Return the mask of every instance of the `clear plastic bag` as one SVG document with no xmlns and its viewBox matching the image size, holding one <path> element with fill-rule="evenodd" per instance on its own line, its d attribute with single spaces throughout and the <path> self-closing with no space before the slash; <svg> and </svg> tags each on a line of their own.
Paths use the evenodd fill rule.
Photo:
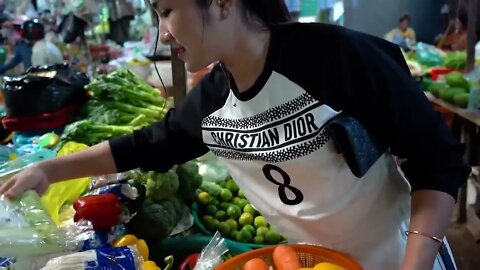
<svg viewBox="0 0 480 270">
<path fill-rule="evenodd" d="M 3 196 L 0 196 L 0 254 L 5 257 L 25 257 L 53 253 L 58 253 L 73 250 L 82 240 L 83 234 L 79 233 L 79 230 L 84 230 L 78 225 L 69 228 L 70 234 L 66 234 L 57 228 L 55 224 L 43 207 L 37 194 L 33 191 L 28 191 L 12 201 Z"/>
<path fill-rule="evenodd" d="M 35 163 L 56 157 L 56 152 L 51 150 L 45 149 L 39 149 L 38 151 L 31 154 L 20 156 L 13 160 L 11 160 L 0 165 L 0 182 L 1 178 L 5 178 L 15 173 L 20 171 L 25 168 Z"/>
<path fill-rule="evenodd" d="M 195 267 L 194 270 L 213 270 L 219 265 L 224 262 L 222 256 L 229 251 L 226 243 L 224 239 L 219 232 L 215 233 L 215 234 L 210 242 L 202 251 Z"/>
<path fill-rule="evenodd" d="M 55 258 L 48 261 L 46 265 L 39 270 L 61 270 L 84 269 L 112 269 L 135 270 L 141 270 L 142 268 L 143 260 L 135 246 L 125 246 L 127 247 L 106 248 L 75 253 Z"/>
<path fill-rule="evenodd" d="M 0 199 L 0 252 L 3 256 L 34 255 L 41 253 L 46 253 L 59 252 L 63 251 L 63 242 L 55 225 L 47 214 L 42 208 L 41 203 L 37 195 L 33 192 L 28 192 L 18 199 L 10 201 L 3 196 Z"/>
</svg>

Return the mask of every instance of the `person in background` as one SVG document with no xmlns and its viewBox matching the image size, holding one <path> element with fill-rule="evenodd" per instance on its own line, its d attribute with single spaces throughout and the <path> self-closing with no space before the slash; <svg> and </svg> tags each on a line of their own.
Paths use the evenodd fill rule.
<svg viewBox="0 0 480 270">
<path fill-rule="evenodd" d="M 48 40 L 46 39 L 45 30 L 44 26 L 37 20 L 33 20 L 25 23 L 24 28 L 25 34 L 27 39 L 31 40 L 32 43 L 34 43 L 32 51 L 32 57 L 31 62 L 33 66 L 49 65 L 53 65 L 63 63 L 64 59 L 62 54 L 58 47 Z"/>
<path fill-rule="evenodd" d="M 410 50 L 416 43 L 416 34 L 414 30 L 410 27 L 411 21 L 409 14 L 405 14 L 400 17 L 399 22 L 399 26 L 386 34 L 385 39 L 398 45 L 403 49 Z"/>
<path fill-rule="evenodd" d="M 18 25 L 14 22 L 8 22 L 4 24 L 6 28 L 7 27 L 13 26 L 14 36 L 18 35 L 18 38 L 15 44 L 13 51 L 13 56 L 10 61 L 0 67 L 0 74 L 4 74 L 8 71 L 16 67 L 20 64 L 23 64 L 23 69 L 25 70 L 31 67 L 32 45 L 30 41 L 25 38 L 25 34 L 22 29 L 23 27 Z"/>
<path fill-rule="evenodd" d="M 24 23 L 21 29 L 23 38 L 16 43 L 13 58 L 6 64 L 0 67 L 0 75 L 22 63 L 25 71 L 31 66 L 52 65 L 61 63 L 64 61 L 63 56 L 59 49 L 51 42 L 45 39 L 45 30 L 43 25 L 37 20 L 29 20 Z"/>
<path fill-rule="evenodd" d="M 447 50 L 466 50 L 467 46 L 467 36 L 468 30 L 467 32 L 468 18 L 466 12 L 461 12 L 458 17 L 451 20 L 449 25 L 446 30 L 444 35 L 438 46 L 442 49 Z"/>
<path fill-rule="evenodd" d="M 301 11 L 301 0 L 285 0 L 285 3 L 287 7 L 291 17 L 292 22 L 293 21 L 298 21 L 300 17 Z"/>
</svg>

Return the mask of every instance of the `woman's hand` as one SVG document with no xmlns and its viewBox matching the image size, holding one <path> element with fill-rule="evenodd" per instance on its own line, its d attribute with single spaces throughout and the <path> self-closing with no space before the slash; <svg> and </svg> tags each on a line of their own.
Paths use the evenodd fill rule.
<svg viewBox="0 0 480 270">
<path fill-rule="evenodd" d="M 4 194 L 8 197 L 12 198 L 17 196 L 26 191 L 31 189 L 35 190 L 40 195 L 46 192 L 47 189 L 50 184 L 50 180 L 45 171 L 40 165 L 34 165 L 22 171 L 16 175 L 0 186 L 0 194 Z"/>
</svg>

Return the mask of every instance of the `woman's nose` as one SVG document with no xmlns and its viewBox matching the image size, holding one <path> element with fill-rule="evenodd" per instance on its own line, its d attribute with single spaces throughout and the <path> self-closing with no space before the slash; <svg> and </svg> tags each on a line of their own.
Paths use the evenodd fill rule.
<svg viewBox="0 0 480 270">
<path fill-rule="evenodd" d="M 160 38 L 160 42 L 163 42 L 161 43 L 167 44 L 171 42 L 173 38 L 170 32 L 166 31 L 165 32 L 161 32 Z"/>
</svg>

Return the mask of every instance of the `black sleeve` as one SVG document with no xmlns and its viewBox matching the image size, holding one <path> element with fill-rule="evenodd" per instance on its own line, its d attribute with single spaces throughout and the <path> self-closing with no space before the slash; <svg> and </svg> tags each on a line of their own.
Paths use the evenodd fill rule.
<svg viewBox="0 0 480 270">
<path fill-rule="evenodd" d="M 222 105 L 226 98 L 226 83 L 224 74 L 216 66 L 210 74 L 206 76 L 196 88 L 191 90 L 182 104 L 178 108 L 170 110 L 164 120 L 138 131 L 134 132 L 133 135 L 116 138 L 109 141 L 113 157 L 118 171 L 125 171 L 139 167 L 148 171 L 152 170 L 162 172 L 166 171 L 176 164 L 180 164 L 188 161 L 207 153 L 208 149 L 204 144 L 202 138 L 201 122 L 205 116 L 211 113 Z"/>
<path fill-rule="evenodd" d="M 374 136 L 389 147 L 392 154 L 405 159 L 402 168 L 412 187 L 412 192 L 425 189 L 445 192 L 456 198 L 459 188 L 467 179 L 471 169 L 463 160 L 464 146 L 452 135 L 440 113 L 434 111 L 431 104 L 410 75 L 408 67 L 398 46 L 373 37 L 361 34 L 353 34 L 347 39 L 347 43 L 353 44 L 350 56 L 346 61 L 350 63 L 350 72 L 353 79 L 353 92 L 345 91 L 343 97 L 346 103 L 345 108 L 350 114 L 359 119 Z"/>
</svg>

